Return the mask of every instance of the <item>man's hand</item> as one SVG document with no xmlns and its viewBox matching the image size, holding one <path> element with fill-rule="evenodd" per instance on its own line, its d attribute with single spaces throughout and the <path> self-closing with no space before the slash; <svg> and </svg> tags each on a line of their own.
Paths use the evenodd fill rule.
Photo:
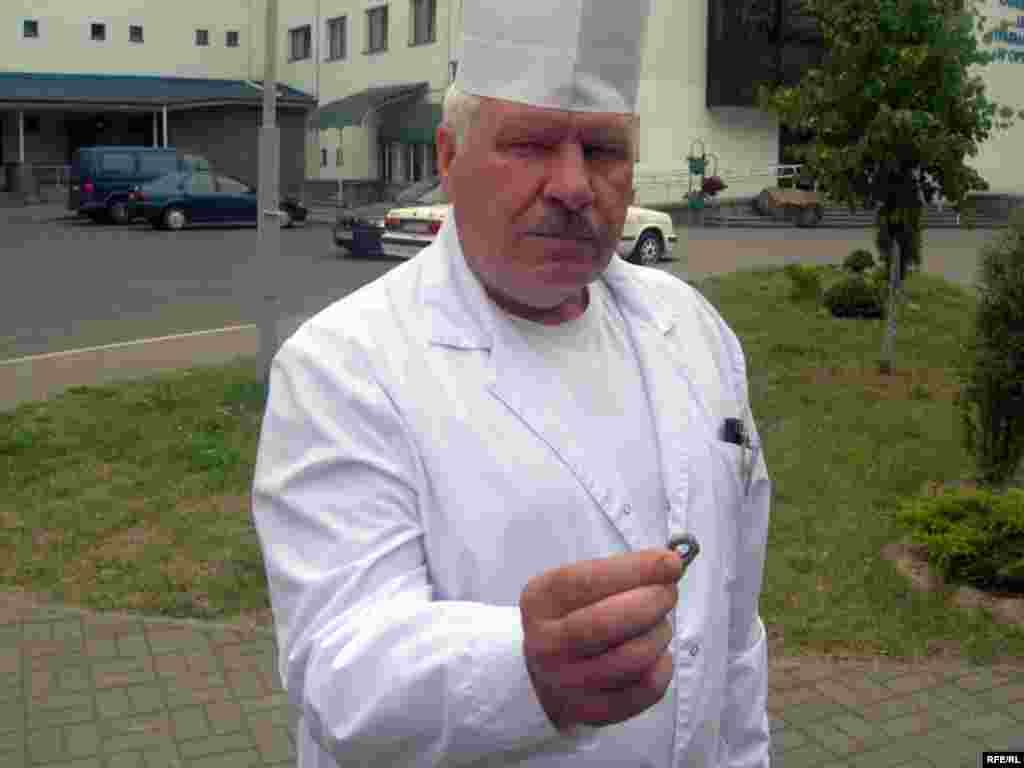
<svg viewBox="0 0 1024 768">
<path fill-rule="evenodd" d="M 667 649 L 673 636 L 669 616 L 678 599 L 677 582 L 682 573 L 682 559 L 672 551 L 653 549 L 608 558 L 580 562 L 547 571 L 530 580 L 521 594 L 520 604 L 524 633 L 524 651 L 530 678 L 542 706 L 554 726 L 564 732 L 577 723 L 597 726 L 617 723 L 633 717 L 660 701 L 672 680 L 674 667 L 671 653 Z"/>
</svg>

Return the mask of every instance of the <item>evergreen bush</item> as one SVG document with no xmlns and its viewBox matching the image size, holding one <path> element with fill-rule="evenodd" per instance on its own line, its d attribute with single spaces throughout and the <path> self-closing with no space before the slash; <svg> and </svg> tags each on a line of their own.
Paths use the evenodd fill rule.
<svg viewBox="0 0 1024 768">
<path fill-rule="evenodd" d="M 857 317 L 870 318 L 882 317 L 884 313 L 883 303 L 877 286 L 867 279 L 859 275 L 845 278 L 836 283 L 825 293 L 824 302 L 833 316 L 841 318 Z"/>
<path fill-rule="evenodd" d="M 857 249 L 852 252 L 844 261 L 843 265 L 845 269 L 856 274 L 861 274 L 875 266 L 875 259 L 871 252 L 864 249 Z"/>
</svg>

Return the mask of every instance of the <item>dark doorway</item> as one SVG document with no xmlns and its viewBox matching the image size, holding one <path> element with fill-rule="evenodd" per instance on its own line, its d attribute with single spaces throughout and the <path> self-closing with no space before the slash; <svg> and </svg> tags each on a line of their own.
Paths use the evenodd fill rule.
<svg viewBox="0 0 1024 768">
<path fill-rule="evenodd" d="M 70 163 L 75 151 L 83 146 L 106 145 L 117 145 L 152 146 L 154 142 L 154 121 L 152 113 L 103 113 L 99 114 L 74 114 L 69 116 L 65 122 L 68 139 L 68 153 L 67 162 Z"/>
</svg>

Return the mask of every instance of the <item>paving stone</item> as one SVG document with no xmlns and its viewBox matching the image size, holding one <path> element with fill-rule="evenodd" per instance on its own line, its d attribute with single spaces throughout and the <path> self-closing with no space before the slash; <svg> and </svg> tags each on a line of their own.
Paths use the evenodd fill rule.
<svg viewBox="0 0 1024 768">
<path fill-rule="evenodd" d="M 96 662 L 93 667 L 94 685 L 99 689 L 118 687 L 147 682 L 155 680 L 151 659 L 147 657 L 128 659 L 121 659 L 112 661 Z"/>
<path fill-rule="evenodd" d="M 100 739 L 98 727 L 94 724 L 82 724 L 66 727 L 64 731 L 66 750 L 68 754 L 76 758 L 94 755 L 98 752 Z"/>
<path fill-rule="evenodd" d="M 262 758 L 267 762 L 277 762 L 296 758 L 296 753 L 286 729 L 281 728 L 255 730 L 253 734 L 253 739 Z"/>
<path fill-rule="evenodd" d="M 28 710 L 28 724 L 30 729 L 42 728 L 87 721 L 94 719 L 95 715 L 92 697 L 87 694 L 66 694 L 42 699 L 30 702 Z"/>
<path fill-rule="evenodd" d="M 263 699 L 270 693 L 258 674 L 248 670 L 227 670 L 228 682 L 236 697 L 243 699 Z"/>
<path fill-rule="evenodd" d="M 1015 683 L 995 688 L 982 694 L 978 697 L 992 706 L 1013 710 L 1019 713 L 1018 719 L 1024 721 L 1024 684 Z"/>
<path fill-rule="evenodd" d="M 107 756 L 106 761 L 106 768 L 145 768 L 143 754 L 140 752 L 123 752 L 113 755 Z"/>
<path fill-rule="evenodd" d="M 157 716 L 148 716 L 130 717 L 104 722 L 103 746 L 104 752 L 111 753 L 126 751 L 144 751 L 167 747 L 171 744 L 172 738 L 171 724 L 168 717 L 161 715 Z"/>
<path fill-rule="evenodd" d="M 819 722 L 803 726 L 807 733 L 815 742 L 824 746 L 833 754 L 844 757 L 863 752 L 867 747 L 866 743 L 827 722 L 823 723 Z"/>
<path fill-rule="evenodd" d="M 92 659 L 115 659 L 118 655 L 116 641 L 114 638 L 86 638 L 84 645 L 84 652 L 86 656 Z"/>
<path fill-rule="evenodd" d="M 288 710 L 285 708 L 280 709 L 262 710 L 258 712 L 249 714 L 246 718 L 251 729 L 255 729 L 261 727 L 288 727 L 290 724 Z M 773 740 L 776 734 L 780 734 L 795 730 L 797 730 L 793 728 L 777 731 L 772 736 Z"/>
<path fill-rule="evenodd" d="M 258 752 L 253 749 L 239 752 L 207 756 L 188 762 L 189 768 L 260 768 L 263 764 Z"/>
<path fill-rule="evenodd" d="M 986 711 L 987 707 L 983 698 L 970 692 L 964 690 L 954 685 L 950 684 L 931 690 L 930 693 L 941 698 L 955 706 L 958 710 L 968 712 L 982 712 Z"/>
<path fill-rule="evenodd" d="M 944 768 L 948 766 L 959 765 L 963 760 L 973 761 L 973 765 L 977 765 L 978 757 L 983 750 L 982 744 L 962 734 L 946 739 L 933 739 L 921 740 L 917 748 L 919 755 L 930 760 L 937 766 Z"/>
<path fill-rule="evenodd" d="M 118 654 L 121 657 L 131 658 L 150 655 L 150 649 L 144 635 L 139 634 L 135 635 L 127 635 L 118 637 L 115 642 Z"/>
<path fill-rule="evenodd" d="M 851 757 L 849 761 L 850 768 L 895 768 L 909 761 L 921 757 L 916 747 L 920 740 L 914 739 L 906 739 L 892 742 L 880 748 L 863 752 Z"/>
<path fill-rule="evenodd" d="M 19 649 L 0 646 L 0 675 L 8 675 L 15 676 L 20 675 L 21 667 L 21 654 Z"/>
<path fill-rule="evenodd" d="M 256 712 L 269 709 L 287 708 L 288 704 L 288 699 L 286 694 L 275 694 L 254 699 L 249 699 L 239 702 L 242 708 L 246 713 Z"/>
<path fill-rule="evenodd" d="M 215 702 L 230 700 L 232 696 L 231 691 L 225 686 L 212 686 L 201 688 L 180 684 L 175 681 L 168 681 L 166 685 L 167 704 L 171 710 L 194 705 L 203 705 Z"/>
<path fill-rule="evenodd" d="M 50 728 L 46 729 L 31 731 L 28 736 L 28 748 L 29 756 L 33 763 L 45 763 L 59 761 L 65 757 L 64 752 L 62 734 L 60 728 Z"/>
<path fill-rule="evenodd" d="M 158 676 L 163 677 L 168 677 L 185 674 L 188 670 L 188 664 L 184 655 L 176 653 L 170 654 L 162 654 L 154 656 L 154 667 Z"/>
<path fill-rule="evenodd" d="M 915 713 L 902 716 L 880 723 L 881 728 L 888 736 L 897 737 L 945 730 L 950 727 L 951 720 L 940 716 L 926 713 Z"/>
<path fill-rule="evenodd" d="M 997 712 L 975 716 L 955 722 L 954 727 L 961 732 L 978 735 L 1020 725 L 1015 720 L 1007 715 Z"/>
<path fill-rule="evenodd" d="M 55 622 L 52 625 L 52 631 L 53 639 L 63 641 L 82 642 L 84 633 L 81 622 L 78 618 Z"/>
<path fill-rule="evenodd" d="M 91 687 L 91 678 L 90 669 L 88 665 L 77 664 L 79 665 L 69 666 L 59 670 L 57 674 L 56 686 L 62 691 L 71 693 L 83 691 Z"/>
<path fill-rule="evenodd" d="M 143 761 L 145 768 L 182 768 L 185 764 L 181 758 L 176 748 L 171 745 L 160 749 L 150 750 L 143 753 Z"/>
<path fill-rule="evenodd" d="M 25 729 L 25 708 L 24 701 L 20 698 L 0 702 L 0 740 L 4 734 L 10 732 L 23 732 Z"/>
<path fill-rule="evenodd" d="M 174 727 L 175 740 L 182 741 L 201 738 L 209 735 L 210 731 L 203 706 L 194 706 L 184 709 L 171 711 L 171 719 Z"/>
<path fill-rule="evenodd" d="M 242 717 L 242 708 L 237 702 L 215 702 L 205 706 L 207 717 L 212 733 L 217 734 L 230 733 L 242 730 L 246 727 Z M 249 717 L 249 724 L 254 730 L 260 727 L 272 726 L 281 724 L 272 715 L 278 710 L 261 711 L 262 719 L 258 721 L 253 717 Z M 287 725 L 287 715 L 283 724 Z"/>
<path fill-rule="evenodd" d="M 53 640 L 53 624 L 48 622 L 27 622 L 22 625 L 22 640 L 27 643 L 44 642 Z"/>
<path fill-rule="evenodd" d="M 243 751 L 253 748 L 254 744 L 249 733 L 239 733 L 214 736 L 194 741 L 181 742 L 179 746 L 182 756 L 187 759 L 197 758 L 224 753 Z"/>
<path fill-rule="evenodd" d="M 819 768 L 823 763 L 835 760 L 835 756 L 819 745 L 812 744 L 786 752 L 783 757 L 786 768 Z M 781 764 L 781 760 L 773 761 L 773 765 L 777 762 Z"/>
<path fill-rule="evenodd" d="M 23 633 L 21 627 L 17 623 L 12 625 L 0 625 L 0 648 L 17 648 L 20 644 L 23 638 Z"/>
<path fill-rule="evenodd" d="M 169 628 L 153 629 L 151 626 L 146 634 L 153 654 L 165 654 L 174 652 L 190 654 L 210 654 L 212 650 L 208 639 L 202 632 L 186 628 Z"/>
<path fill-rule="evenodd" d="M 976 692 L 1004 685 L 1009 681 L 1008 676 L 994 672 L 989 669 L 982 669 L 960 677 L 955 680 L 955 684 L 959 687 L 972 692 Z"/>
<path fill-rule="evenodd" d="M 831 703 L 825 704 L 810 703 L 789 707 L 786 711 L 786 716 L 788 721 L 794 724 L 802 726 L 806 724 L 846 714 L 848 710 L 839 704 Z"/>
<path fill-rule="evenodd" d="M 908 675 L 904 675 L 887 680 L 884 684 L 889 689 L 901 694 L 907 694 L 939 687 L 944 684 L 944 680 L 934 674 L 928 673 L 913 673 Z"/>
</svg>

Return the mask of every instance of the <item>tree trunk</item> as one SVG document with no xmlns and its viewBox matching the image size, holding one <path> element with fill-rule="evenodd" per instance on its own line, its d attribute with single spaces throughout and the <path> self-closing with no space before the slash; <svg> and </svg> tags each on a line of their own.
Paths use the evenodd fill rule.
<svg viewBox="0 0 1024 768">
<path fill-rule="evenodd" d="M 890 259 L 889 294 L 885 319 L 886 325 L 879 364 L 879 373 L 891 376 L 894 372 L 894 356 L 895 338 L 897 327 L 897 313 L 901 296 L 901 283 L 900 276 L 901 270 L 902 246 L 898 241 L 896 247 L 890 246 Z"/>
</svg>

